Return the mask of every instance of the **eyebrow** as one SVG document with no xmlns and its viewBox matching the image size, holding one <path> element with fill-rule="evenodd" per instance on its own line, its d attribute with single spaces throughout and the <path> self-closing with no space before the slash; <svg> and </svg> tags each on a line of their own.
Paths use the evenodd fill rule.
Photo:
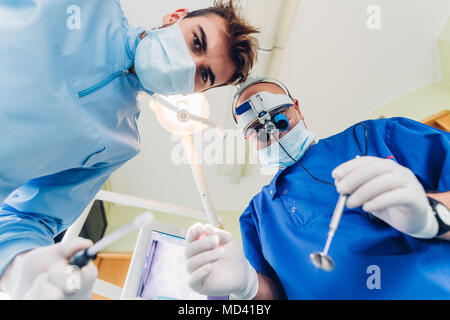
<svg viewBox="0 0 450 320">
<path fill-rule="evenodd" d="M 199 29 L 201 36 L 202 50 L 206 55 L 207 49 L 207 37 L 205 32 L 202 26 L 198 25 L 198 29 Z M 215 75 L 212 71 L 210 67 L 208 67 L 207 70 L 210 81 L 211 86 L 214 86 L 215 82 Z"/>
</svg>

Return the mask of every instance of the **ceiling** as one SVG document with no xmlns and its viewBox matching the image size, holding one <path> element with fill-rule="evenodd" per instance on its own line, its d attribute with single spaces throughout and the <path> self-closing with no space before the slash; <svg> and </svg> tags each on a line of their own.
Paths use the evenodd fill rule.
<svg viewBox="0 0 450 320">
<path fill-rule="evenodd" d="M 450 1 L 446 0 L 339 0 L 301 0 L 298 8 L 279 71 L 279 78 L 287 84 L 293 94 L 300 100 L 301 110 L 310 129 L 323 137 L 339 132 L 354 122 L 364 119 L 372 111 L 395 98 L 420 87 L 439 81 L 441 77 L 436 42 L 436 37 L 450 14 Z M 148 107 L 148 97 L 141 98 L 142 111 L 139 123 L 142 144 L 141 153 L 112 175 L 111 184 L 113 191 L 201 209 L 201 203 L 188 164 L 175 165 L 171 159 L 178 142 L 159 125 L 154 114 Z M 244 176 L 237 185 L 229 183 L 227 178 L 220 174 L 218 164 L 202 165 L 215 208 L 222 211 L 242 211 L 251 199 L 271 177 L 261 174 L 256 166 L 247 167 Z M 161 1 L 122 0 L 123 9 L 131 24 L 152 28 L 161 24 L 162 16 L 177 9 L 186 7 L 186 1 L 177 0 Z M 206 93 L 211 109 L 211 120 L 226 126 L 230 112 L 231 88 L 222 88 Z M 381 8 L 381 30 L 369 30 L 366 26 L 368 15 L 365 9 L 374 4 Z M 190 0 L 188 8 L 191 10 L 211 5 L 211 0 Z"/>
</svg>

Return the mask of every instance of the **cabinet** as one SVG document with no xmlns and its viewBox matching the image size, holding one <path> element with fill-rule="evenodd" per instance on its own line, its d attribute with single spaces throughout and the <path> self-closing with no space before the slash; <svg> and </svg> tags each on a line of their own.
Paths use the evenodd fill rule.
<svg viewBox="0 0 450 320">
<path fill-rule="evenodd" d="M 444 110 L 440 112 L 426 118 L 421 121 L 421 122 L 425 124 L 439 129 L 445 131 L 450 132 L 450 110 Z"/>
<path fill-rule="evenodd" d="M 94 261 L 95 265 L 97 266 L 98 272 L 98 278 L 105 281 L 123 288 L 125 281 L 130 263 L 132 255 L 132 253 L 99 253 Z M 109 299 L 94 293 L 93 298 L 95 300 L 109 300 Z"/>
</svg>

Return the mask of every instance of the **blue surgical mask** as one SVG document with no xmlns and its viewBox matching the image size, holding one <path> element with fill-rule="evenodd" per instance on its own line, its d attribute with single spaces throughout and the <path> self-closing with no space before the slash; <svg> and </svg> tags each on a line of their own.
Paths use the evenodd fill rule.
<svg viewBox="0 0 450 320">
<path fill-rule="evenodd" d="M 189 50 L 179 26 L 179 22 L 170 26 L 146 32 L 147 36 L 142 39 L 137 46 L 135 58 L 135 69 L 138 77 L 144 88 L 153 92 L 167 96 L 179 94 L 189 94 L 194 93 L 196 67 L 195 63 L 190 54 Z"/>
<path fill-rule="evenodd" d="M 260 162 L 266 168 L 274 168 L 276 167 L 285 168 L 295 163 L 280 146 L 279 142 L 294 160 L 299 161 L 309 147 L 311 143 L 315 140 L 316 136 L 315 134 L 305 128 L 303 121 L 298 121 L 300 122 L 278 141 L 280 142 L 273 141 L 269 146 L 264 149 L 257 151 Z"/>
</svg>

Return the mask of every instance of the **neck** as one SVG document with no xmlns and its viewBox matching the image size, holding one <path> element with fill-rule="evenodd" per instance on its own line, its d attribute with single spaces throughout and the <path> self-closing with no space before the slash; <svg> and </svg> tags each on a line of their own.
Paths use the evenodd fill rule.
<svg viewBox="0 0 450 320">
<path fill-rule="evenodd" d="M 136 74 L 134 65 L 134 63 L 128 71 L 133 74 L 136 75 Z"/>
</svg>

